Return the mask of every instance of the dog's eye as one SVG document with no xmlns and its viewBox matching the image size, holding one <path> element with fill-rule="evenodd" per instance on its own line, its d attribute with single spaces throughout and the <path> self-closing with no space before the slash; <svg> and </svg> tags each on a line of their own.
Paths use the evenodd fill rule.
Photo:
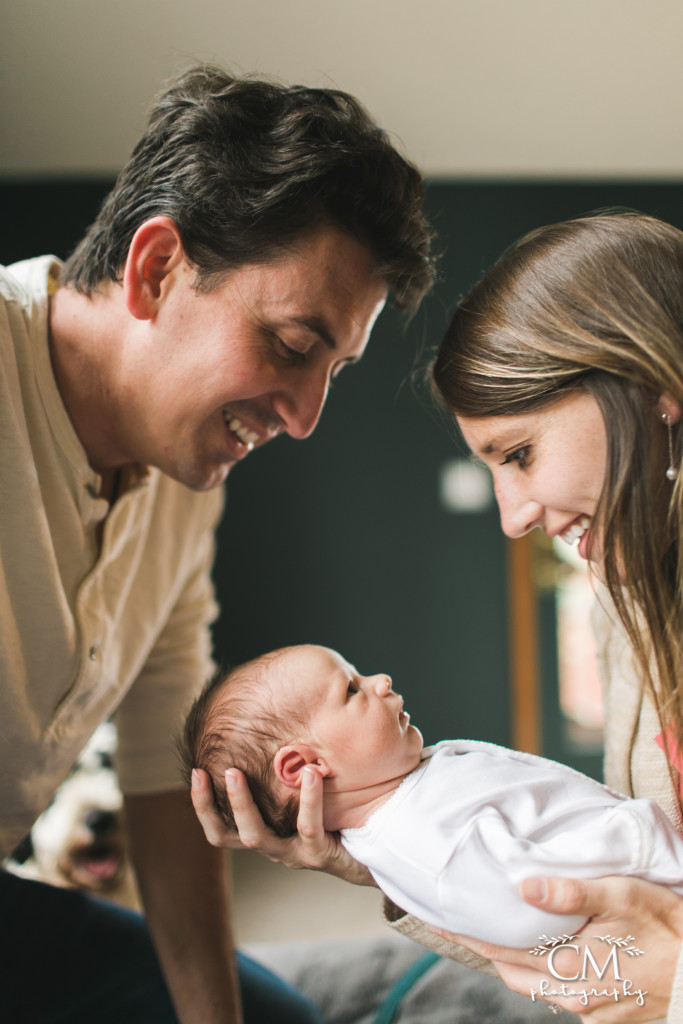
<svg viewBox="0 0 683 1024">
<path fill-rule="evenodd" d="M 108 752 L 101 751 L 103 752 L 99 752 L 99 756 L 101 767 L 109 770 L 113 770 L 114 764 L 112 755 Z"/>
</svg>

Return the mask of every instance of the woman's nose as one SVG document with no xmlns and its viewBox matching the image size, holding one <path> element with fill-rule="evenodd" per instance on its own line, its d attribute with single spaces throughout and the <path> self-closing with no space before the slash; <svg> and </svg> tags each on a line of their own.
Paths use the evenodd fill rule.
<svg viewBox="0 0 683 1024">
<path fill-rule="evenodd" d="M 519 538 L 541 524 L 543 508 L 539 503 L 522 496 L 516 496 L 496 490 L 496 496 L 499 507 L 502 531 L 510 538 Z"/>
</svg>

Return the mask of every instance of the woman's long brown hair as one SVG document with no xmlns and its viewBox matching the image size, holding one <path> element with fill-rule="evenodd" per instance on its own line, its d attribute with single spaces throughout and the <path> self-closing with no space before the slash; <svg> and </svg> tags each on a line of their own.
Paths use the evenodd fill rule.
<svg viewBox="0 0 683 1024">
<path fill-rule="evenodd" d="M 665 475 L 668 459 L 666 428 L 658 408 L 663 393 L 683 407 L 683 232 L 652 217 L 624 211 L 590 216 L 541 228 L 525 236 L 508 251 L 458 305 L 431 369 L 431 385 L 439 403 L 452 413 L 466 417 L 502 416 L 537 411 L 580 389 L 593 395 L 601 408 L 607 435 L 607 472 L 596 515 L 604 534 L 604 561 L 599 569 L 629 638 L 663 726 L 673 723 L 679 745 L 683 748 L 683 471 L 681 467 L 681 425 L 674 424 L 674 460 L 680 474 L 673 484 Z"/>
</svg>

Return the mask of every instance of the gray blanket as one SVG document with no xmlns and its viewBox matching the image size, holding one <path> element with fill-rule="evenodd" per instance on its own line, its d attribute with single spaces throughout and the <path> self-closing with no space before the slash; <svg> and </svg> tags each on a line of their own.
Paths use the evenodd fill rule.
<svg viewBox="0 0 683 1024">
<path fill-rule="evenodd" d="M 532 1024 L 537 1021 L 549 1024 L 554 1015 L 546 1002 L 536 1002 L 510 992 L 499 980 L 469 969 L 451 960 L 441 959 L 434 962 L 424 959 L 427 953 L 424 948 L 399 935 L 388 934 L 386 938 L 353 942 L 309 943 L 250 947 L 246 951 L 310 996 L 318 1005 L 327 1024 L 379 1024 L 378 1014 L 382 1011 L 383 1024 L 393 1019 L 398 1024 Z M 396 1014 L 393 1018 L 387 1015 L 388 999 L 397 984 L 419 960 L 430 965 L 400 1001 Z M 578 1024 L 580 1018 L 565 1012 L 561 1018 L 563 1024 Z"/>
</svg>

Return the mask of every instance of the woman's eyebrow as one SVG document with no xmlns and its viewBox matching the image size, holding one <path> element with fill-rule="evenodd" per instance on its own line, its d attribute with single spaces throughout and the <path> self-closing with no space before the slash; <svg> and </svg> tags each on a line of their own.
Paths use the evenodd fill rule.
<svg viewBox="0 0 683 1024">
<path fill-rule="evenodd" d="M 501 450 L 502 442 L 497 436 L 490 439 L 483 445 L 477 448 L 478 449 L 470 448 L 475 458 L 485 455 L 491 455 Z"/>
<path fill-rule="evenodd" d="M 516 446 L 518 443 L 516 436 L 512 442 L 510 438 L 514 436 L 514 431 L 509 431 L 492 435 L 479 450 L 478 454 L 485 455 L 491 455 L 503 451 L 507 448 Z"/>
</svg>

